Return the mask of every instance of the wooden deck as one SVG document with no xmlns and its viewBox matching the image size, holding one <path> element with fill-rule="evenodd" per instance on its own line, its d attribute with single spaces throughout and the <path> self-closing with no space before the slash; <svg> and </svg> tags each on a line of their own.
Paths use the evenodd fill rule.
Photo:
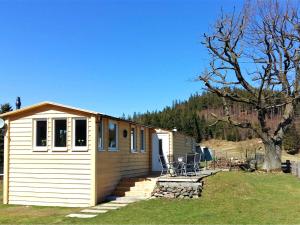
<svg viewBox="0 0 300 225">
<path fill-rule="evenodd" d="M 203 170 L 196 176 L 178 176 L 164 175 L 157 178 L 157 181 L 160 182 L 191 182 L 195 183 L 198 182 L 204 178 L 215 174 L 221 171 L 222 170 Z"/>
</svg>

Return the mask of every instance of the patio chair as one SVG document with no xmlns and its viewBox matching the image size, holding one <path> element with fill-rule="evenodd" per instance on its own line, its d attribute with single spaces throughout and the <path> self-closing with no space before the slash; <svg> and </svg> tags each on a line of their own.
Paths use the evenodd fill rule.
<svg viewBox="0 0 300 225">
<path fill-rule="evenodd" d="M 176 172 L 178 176 L 178 174 L 182 175 L 186 175 L 186 170 L 185 163 L 186 165 L 185 158 L 187 157 L 180 155 L 177 158 L 176 156 L 177 160 L 175 163 L 176 163 Z"/>
<path fill-rule="evenodd" d="M 164 157 L 163 155 L 159 155 L 159 160 L 161 167 L 161 177 L 164 173 L 166 175 L 170 174 L 172 176 L 177 175 L 176 172 L 176 168 L 175 168 L 173 163 L 168 163 L 166 162 Z"/>
<path fill-rule="evenodd" d="M 198 173 L 200 170 L 200 163 L 201 157 L 199 153 L 189 153 L 187 154 L 186 155 L 186 161 L 184 171 L 186 176 L 189 175 L 197 175 L 197 171 Z"/>
</svg>

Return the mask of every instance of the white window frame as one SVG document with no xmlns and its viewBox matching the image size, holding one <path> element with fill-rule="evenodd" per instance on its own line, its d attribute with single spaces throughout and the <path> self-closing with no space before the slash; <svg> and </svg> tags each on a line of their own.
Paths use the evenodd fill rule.
<svg viewBox="0 0 300 225">
<path fill-rule="evenodd" d="M 97 138 L 97 143 L 98 151 L 105 151 L 104 146 L 104 121 L 102 120 L 98 123 Z M 101 132 L 101 145 L 99 145 L 99 139 L 100 135 L 99 134 L 99 129 L 101 125 L 102 134 Z"/>
<path fill-rule="evenodd" d="M 53 118 L 52 121 L 52 143 L 53 151 L 67 151 L 68 149 L 68 119 L 64 117 L 62 118 Z M 55 147 L 55 121 L 58 120 L 66 120 L 66 147 Z"/>
<path fill-rule="evenodd" d="M 185 146 L 188 146 L 189 144 L 189 139 L 186 135 L 185 137 Z"/>
<path fill-rule="evenodd" d="M 76 118 L 72 118 L 72 150 L 75 151 L 88 151 L 88 135 L 89 137 L 88 132 L 88 119 L 84 117 L 80 117 Z M 78 120 L 85 120 L 86 122 L 86 146 L 76 146 L 75 144 L 76 134 L 75 136 L 76 128 L 76 121 Z"/>
<path fill-rule="evenodd" d="M 192 152 L 196 152 L 196 143 L 194 138 L 192 138 Z"/>
<path fill-rule="evenodd" d="M 119 143 L 118 137 L 119 137 L 118 133 L 119 127 L 118 128 L 118 123 L 117 121 L 109 120 L 107 129 L 108 131 L 108 151 L 112 152 L 116 152 L 118 151 Z M 109 128 L 111 123 L 116 125 L 116 147 L 110 147 L 109 144 Z"/>
<path fill-rule="evenodd" d="M 131 126 L 130 129 L 130 149 L 131 153 L 135 153 L 139 152 L 137 150 L 137 134 L 136 130 L 137 132 L 137 127 L 135 126 Z M 132 129 L 134 129 L 134 135 L 133 137 L 134 141 L 134 145 L 131 144 L 133 144 L 132 141 Z"/>
<path fill-rule="evenodd" d="M 147 152 L 146 151 L 146 137 L 145 132 L 146 134 L 146 129 L 143 127 L 141 127 L 140 132 L 140 151 L 143 153 Z M 142 132 L 143 130 L 143 149 L 142 146 L 142 140 L 141 142 L 142 138 L 141 140 L 142 134 L 141 136 Z"/>
<path fill-rule="evenodd" d="M 48 151 L 48 122 L 47 118 L 36 118 L 38 119 L 33 119 L 33 151 L 45 152 Z M 36 132 L 37 126 L 37 122 L 39 121 L 46 121 L 46 146 L 36 146 L 37 130 Z"/>
</svg>

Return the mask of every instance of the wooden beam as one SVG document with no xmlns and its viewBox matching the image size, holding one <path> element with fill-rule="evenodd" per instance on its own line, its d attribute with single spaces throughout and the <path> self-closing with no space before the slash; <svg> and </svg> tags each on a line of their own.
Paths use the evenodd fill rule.
<svg viewBox="0 0 300 225">
<path fill-rule="evenodd" d="M 97 156 L 97 128 L 96 117 L 94 116 L 92 117 L 91 118 L 91 132 L 92 130 L 91 139 L 91 150 L 90 148 L 91 154 L 91 193 L 90 197 L 91 197 L 90 201 L 90 205 L 94 207 L 97 203 L 97 173 L 96 175 L 97 169 L 96 167 L 97 163 L 96 164 Z"/>
</svg>

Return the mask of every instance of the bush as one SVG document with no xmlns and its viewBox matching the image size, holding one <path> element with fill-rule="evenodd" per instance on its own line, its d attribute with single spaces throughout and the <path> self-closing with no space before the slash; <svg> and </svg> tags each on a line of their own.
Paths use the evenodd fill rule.
<svg viewBox="0 0 300 225">
<path fill-rule="evenodd" d="M 295 154 L 299 152 L 300 144 L 300 136 L 296 130 L 295 124 L 293 124 L 287 131 L 285 135 L 284 134 L 283 142 L 283 146 L 285 151 L 289 154 Z"/>
</svg>

